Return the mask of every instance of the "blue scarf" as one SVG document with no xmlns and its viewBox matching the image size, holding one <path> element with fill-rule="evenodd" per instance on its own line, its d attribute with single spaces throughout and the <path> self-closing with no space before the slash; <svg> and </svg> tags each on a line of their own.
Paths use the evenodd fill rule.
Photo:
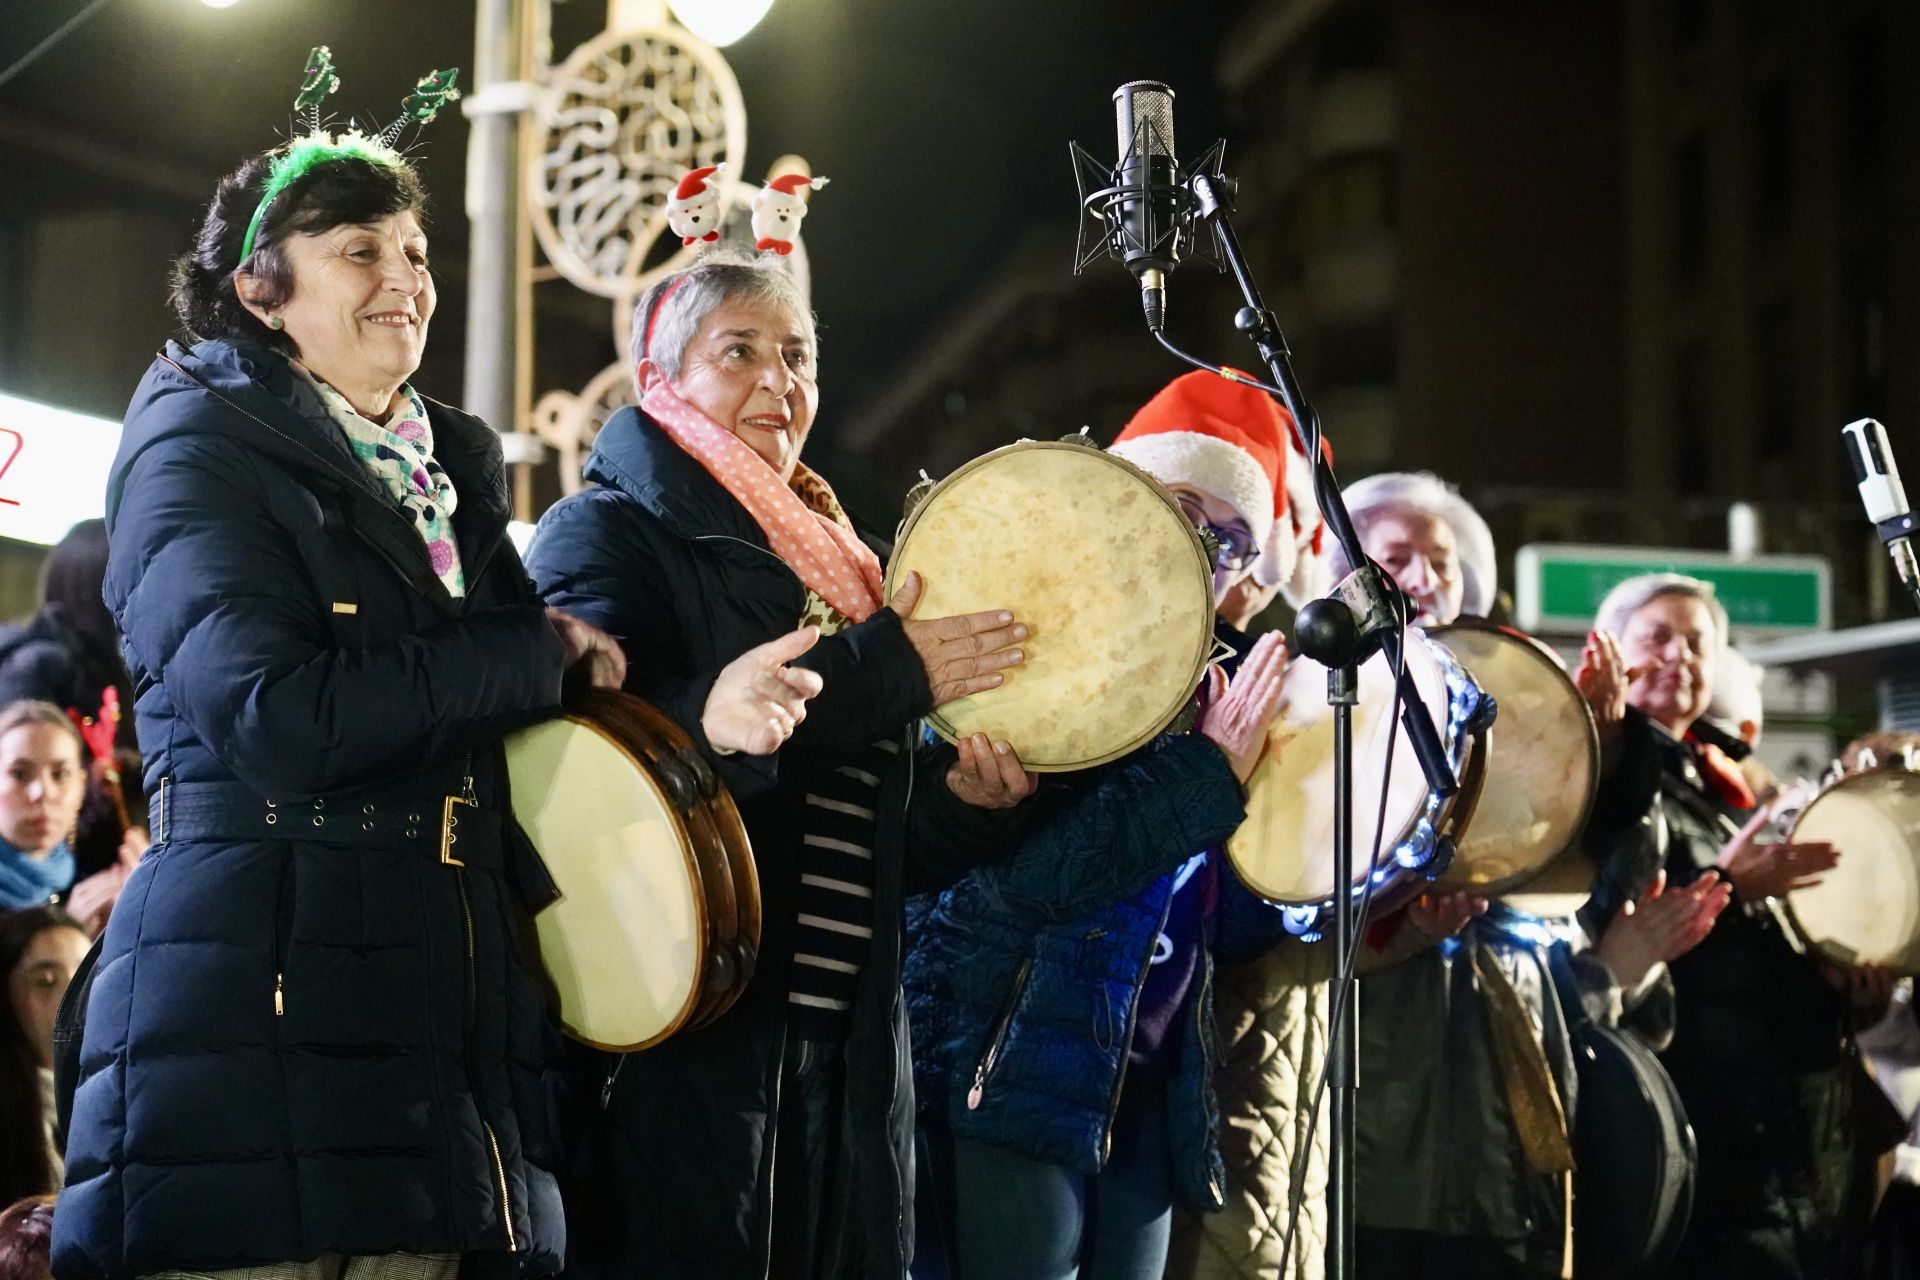
<svg viewBox="0 0 1920 1280">
<path fill-rule="evenodd" d="M 75 859 L 68 844 L 64 841 L 42 859 L 33 859 L 0 836 L 0 908 L 17 909 L 47 904 L 56 893 L 63 893 L 73 885 L 77 872 Z"/>
</svg>

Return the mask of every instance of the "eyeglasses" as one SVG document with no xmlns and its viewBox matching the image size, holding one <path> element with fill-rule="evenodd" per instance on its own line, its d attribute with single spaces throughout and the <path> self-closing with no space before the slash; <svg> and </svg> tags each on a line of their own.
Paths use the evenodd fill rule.
<svg viewBox="0 0 1920 1280">
<path fill-rule="evenodd" d="M 1246 568 L 1258 558 L 1260 549 L 1245 530 L 1236 528 L 1224 528 L 1208 521 L 1199 507 L 1182 496 L 1179 500 L 1183 512 L 1196 529 L 1215 545 L 1214 562 L 1216 568 L 1232 572 Z"/>
</svg>

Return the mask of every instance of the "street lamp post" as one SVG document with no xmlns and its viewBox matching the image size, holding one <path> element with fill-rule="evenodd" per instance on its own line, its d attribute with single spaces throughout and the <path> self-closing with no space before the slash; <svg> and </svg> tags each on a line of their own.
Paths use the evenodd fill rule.
<svg viewBox="0 0 1920 1280">
<path fill-rule="evenodd" d="M 510 440 L 518 424 L 518 357 L 516 336 L 519 294 L 520 123 L 533 95 L 524 73 L 525 32 L 533 7 L 547 0 L 477 0 L 473 91 L 462 103 L 470 122 L 465 203 L 470 226 L 464 405 Z"/>
</svg>

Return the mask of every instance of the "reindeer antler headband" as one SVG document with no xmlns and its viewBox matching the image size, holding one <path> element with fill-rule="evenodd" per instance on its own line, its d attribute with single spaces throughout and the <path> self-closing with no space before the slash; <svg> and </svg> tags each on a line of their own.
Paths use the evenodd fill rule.
<svg viewBox="0 0 1920 1280">
<path fill-rule="evenodd" d="M 368 136 L 350 124 L 337 135 L 329 134 L 322 125 L 320 103 L 340 86 L 328 46 L 316 46 L 308 56 L 294 108 L 307 113 L 309 132 L 292 140 L 271 165 L 268 179 L 243 239 L 239 260 L 243 265 L 251 255 L 266 212 L 286 188 L 321 164 L 350 159 L 376 165 L 397 166 L 405 161 L 394 145 L 409 122 L 424 124 L 432 121 L 447 102 L 458 99 L 457 68 L 434 71 L 418 80 L 412 93 L 404 99 L 400 116 L 374 136 Z"/>
</svg>

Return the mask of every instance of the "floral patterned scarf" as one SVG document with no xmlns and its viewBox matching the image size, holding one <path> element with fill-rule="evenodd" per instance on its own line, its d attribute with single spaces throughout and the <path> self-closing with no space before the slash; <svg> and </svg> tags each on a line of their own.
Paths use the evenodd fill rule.
<svg viewBox="0 0 1920 1280">
<path fill-rule="evenodd" d="M 459 500 L 452 481 L 434 457 L 431 428 L 424 404 L 410 386 L 403 385 L 396 394 L 395 408 L 387 423 L 378 425 L 357 412 L 340 392 L 304 368 L 332 419 L 342 430 L 354 455 L 408 517 L 425 544 L 432 569 L 454 599 L 465 596 L 466 584 L 451 519 Z"/>
</svg>

